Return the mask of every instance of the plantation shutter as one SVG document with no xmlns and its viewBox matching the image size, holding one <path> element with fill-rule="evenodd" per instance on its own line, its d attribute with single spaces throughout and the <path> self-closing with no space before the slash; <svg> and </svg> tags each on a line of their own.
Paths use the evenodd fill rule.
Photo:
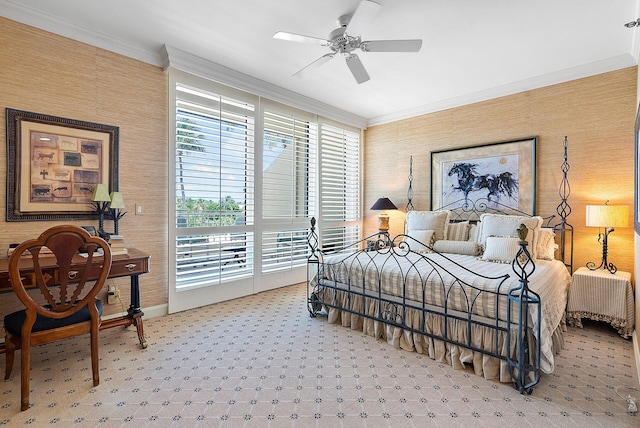
<svg viewBox="0 0 640 428">
<path fill-rule="evenodd" d="M 361 221 L 360 134 L 357 130 L 326 122 L 320 122 L 320 176 L 321 206 L 320 219 L 322 248 L 328 252 L 339 249 L 355 242 L 360 239 L 361 231 Z"/>
<path fill-rule="evenodd" d="M 301 267 L 306 264 L 307 250 L 306 238 L 308 231 L 310 214 L 315 210 L 316 200 L 316 171 L 317 125 L 313 115 L 269 102 L 265 107 L 263 114 L 263 145 L 262 216 L 263 220 L 262 247 L 262 273 L 279 272 Z"/>
<path fill-rule="evenodd" d="M 253 272 L 253 233 L 241 226 L 254 224 L 254 106 L 246 102 L 178 84 L 176 88 L 176 228 L 176 289 L 181 289 L 209 285 L 251 276 Z"/>
</svg>

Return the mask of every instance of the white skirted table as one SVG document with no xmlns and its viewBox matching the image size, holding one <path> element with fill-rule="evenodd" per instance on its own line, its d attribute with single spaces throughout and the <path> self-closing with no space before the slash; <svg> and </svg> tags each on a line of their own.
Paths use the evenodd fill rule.
<svg viewBox="0 0 640 428">
<path fill-rule="evenodd" d="M 635 324 L 635 314 L 634 293 L 629 272 L 623 272 L 619 271 L 614 274 L 602 269 L 590 270 L 584 266 L 574 272 L 568 298 L 567 313 L 567 320 L 569 324 L 578 327 L 582 327 L 582 317 L 607 322 L 617 329 L 620 335 L 625 338 L 631 337 Z"/>
</svg>

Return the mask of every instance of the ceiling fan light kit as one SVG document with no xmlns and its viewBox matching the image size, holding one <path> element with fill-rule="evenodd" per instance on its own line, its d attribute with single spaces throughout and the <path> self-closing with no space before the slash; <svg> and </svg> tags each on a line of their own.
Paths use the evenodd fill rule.
<svg viewBox="0 0 640 428">
<path fill-rule="evenodd" d="M 353 51 L 359 49 L 364 52 L 418 52 L 423 44 L 421 39 L 361 41 L 361 36 L 354 36 L 350 34 L 359 34 L 361 28 L 379 12 L 381 5 L 371 0 L 361 0 L 353 16 L 343 15 L 337 19 L 339 27 L 332 31 L 327 39 L 302 35 L 281 31 L 274 34 L 274 38 L 283 40 L 324 46 L 328 46 L 332 52 L 324 55 L 301 69 L 291 76 L 296 77 L 302 77 L 305 73 L 322 65 L 330 60 L 337 54 L 342 54 L 348 67 L 358 84 L 367 82 L 370 78 L 360 59 Z"/>
</svg>

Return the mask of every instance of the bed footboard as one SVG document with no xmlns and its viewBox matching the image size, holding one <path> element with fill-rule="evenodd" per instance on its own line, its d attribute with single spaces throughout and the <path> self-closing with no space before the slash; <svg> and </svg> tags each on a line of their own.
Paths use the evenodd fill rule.
<svg viewBox="0 0 640 428">
<path fill-rule="evenodd" d="M 433 293 L 423 285 L 420 297 L 408 292 L 406 270 L 400 268 L 401 293 L 390 293 L 381 285 L 380 274 L 374 271 L 374 281 L 343 281 L 324 278 L 323 272 L 334 267 L 325 260 L 326 256 L 318 246 L 315 217 L 307 240 L 310 248 L 307 273 L 307 307 L 311 317 L 326 313 L 332 322 L 337 321 L 330 314 L 343 314 L 342 323 L 380 337 L 396 337 L 398 343 L 412 343 L 406 347 L 451 347 L 450 354 L 457 353 L 460 361 L 474 364 L 484 364 L 485 357 L 500 360 L 500 372 L 508 373 L 507 378 L 499 375 L 501 381 L 511 381 L 518 392 L 530 394 L 540 378 L 540 296 L 529 289 L 527 280 L 536 267 L 527 249 L 527 242 L 520 236 L 520 249 L 512 264 L 511 279 L 518 278 L 518 286 L 508 286 L 506 282 L 509 275 L 492 277 L 471 272 L 474 276 L 494 283 L 496 291 L 486 290 L 482 286 L 476 287 L 473 280 L 453 277 L 447 264 L 458 264 L 445 255 L 436 253 L 445 262 L 434 262 L 409 250 L 417 261 L 410 262 L 408 270 L 421 271 L 430 270 L 429 275 L 443 281 L 437 294 L 444 296 L 434 300 Z M 339 252 L 368 260 L 375 253 L 384 253 L 393 262 L 403 257 L 396 249 L 412 239 L 404 234 L 397 243 L 386 235 L 375 235 L 376 249 L 366 248 L 371 236 Z M 443 284 L 453 282 L 460 291 L 455 294 Z M 378 282 L 372 291 L 370 282 Z M 489 318 L 483 311 L 492 312 Z M 353 263 L 361 268 L 363 263 Z"/>
</svg>

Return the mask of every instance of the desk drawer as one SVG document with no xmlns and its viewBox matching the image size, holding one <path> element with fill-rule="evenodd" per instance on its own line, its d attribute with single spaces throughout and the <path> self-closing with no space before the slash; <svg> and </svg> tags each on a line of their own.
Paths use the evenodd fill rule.
<svg viewBox="0 0 640 428">
<path fill-rule="evenodd" d="M 10 279 L 8 273 L 6 274 L 3 273 L 0 277 L 0 291 L 12 290 Z M 35 274 L 31 272 L 25 273 L 22 276 L 25 287 L 35 287 L 36 283 L 35 278 Z M 45 276 L 47 279 L 54 280 L 55 273 L 45 271 Z"/>
<path fill-rule="evenodd" d="M 127 276 L 134 274 L 141 274 L 145 273 L 149 271 L 148 267 L 148 263 L 147 259 L 138 259 L 134 260 L 126 259 L 117 259 L 113 260 L 109 277 Z"/>
</svg>

